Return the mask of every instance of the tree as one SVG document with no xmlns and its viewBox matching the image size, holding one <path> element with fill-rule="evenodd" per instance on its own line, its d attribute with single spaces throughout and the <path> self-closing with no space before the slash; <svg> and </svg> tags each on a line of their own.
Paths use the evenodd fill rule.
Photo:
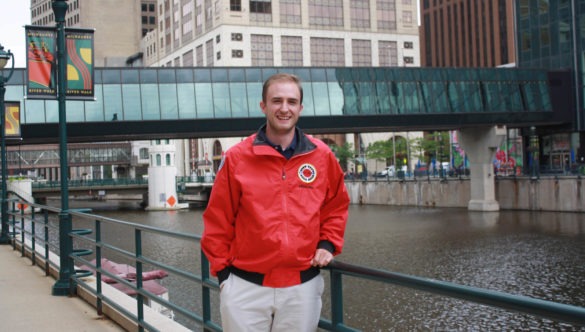
<svg viewBox="0 0 585 332">
<path fill-rule="evenodd" d="M 347 171 L 347 167 L 348 161 L 354 157 L 355 153 L 355 152 L 351 143 L 346 142 L 340 146 L 335 145 L 331 145 L 330 147 L 338 160 L 343 171 Z"/>
<path fill-rule="evenodd" d="M 405 164 L 404 160 L 407 158 L 407 154 L 408 148 L 406 139 L 402 137 L 394 137 L 396 138 L 391 138 L 385 141 L 377 141 L 368 145 L 367 152 L 368 157 L 373 159 L 380 160 L 386 162 L 386 165 L 393 164 L 395 159 L 398 167 L 399 167 Z"/>
</svg>

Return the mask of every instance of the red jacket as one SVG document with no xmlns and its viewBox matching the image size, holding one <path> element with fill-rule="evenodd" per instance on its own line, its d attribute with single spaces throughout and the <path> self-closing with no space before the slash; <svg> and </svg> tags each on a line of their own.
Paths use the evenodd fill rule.
<svg viewBox="0 0 585 332">
<path fill-rule="evenodd" d="M 323 142 L 301 132 L 297 129 L 298 142 L 293 156 L 288 160 L 266 142 L 262 140 L 260 135 L 254 134 L 228 150 L 215 180 L 208 205 L 203 215 L 204 229 L 201 245 L 211 265 L 211 272 L 214 276 L 231 266 L 244 271 L 263 274 L 262 285 L 272 287 L 286 287 L 301 283 L 299 272 L 309 269 L 311 260 L 320 242 L 326 241 L 333 245 L 333 255 L 341 253 L 346 222 L 348 214 L 349 198 L 344 182 L 343 173 L 333 153 Z"/>
</svg>

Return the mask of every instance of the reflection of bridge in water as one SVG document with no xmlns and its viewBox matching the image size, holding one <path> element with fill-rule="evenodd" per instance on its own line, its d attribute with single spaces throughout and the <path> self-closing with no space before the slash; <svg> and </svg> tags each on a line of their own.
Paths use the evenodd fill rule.
<svg viewBox="0 0 585 332">
<path fill-rule="evenodd" d="M 134 179 L 128 178 L 121 179 L 83 180 L 76 180 L 68 181 L 69 191 L 70 196 L 80 199 L 106 200 L 111 199 L 133 199 L 148 202 L 148 178 L 142 178 Z M 213 184 L 213 177 L 208 177 L 199 176 L 197 177 L 176 177 L 177 191 L 179 201 L 189 203 L 206 203 L 209 193 Z M 32 183 L 32 194 L 36 201 L 45 201 L 49 198 L 59 198 L 61 185 L 59 181 L 38 181 Z"/>
</svg>

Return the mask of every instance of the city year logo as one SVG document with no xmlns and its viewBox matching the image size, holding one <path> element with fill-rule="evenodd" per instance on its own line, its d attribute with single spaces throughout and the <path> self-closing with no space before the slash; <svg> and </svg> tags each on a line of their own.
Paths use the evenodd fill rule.
<svg viewBox="0 0 585 332">
<path fill-rule="evenodd" d="M 298 171 L 298 175 L 299 179 L 305 183 L 312 183 L 315 179 L 317 175 L 317 172 L 314 166 L 310 164 L 304 164 L 299 167 Z"/>
</svg>

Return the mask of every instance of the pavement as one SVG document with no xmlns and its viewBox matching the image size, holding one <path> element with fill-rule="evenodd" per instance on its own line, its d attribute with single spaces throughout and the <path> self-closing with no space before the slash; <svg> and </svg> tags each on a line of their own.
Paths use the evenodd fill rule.
<svg viewBox="0 0 585 332">
<path fill-rule="evenodd" d="M 104 316 L 98 316 L 95 308 L 79 297 L 59 296 L 52 296 L 52 288 L 56 281 L 51 276 L 46 276 L 43 270 L 37 266 L 33 266 L 30 259 L 21 257 L 20 252 L 13 250 L 11 245 L 0 245 L 0 330 L 8 332 L 32 331 L 55 332 L 71 331 L 92 332 L 125 331 L 124 329 L 111 320 Z"/>
</svg>

